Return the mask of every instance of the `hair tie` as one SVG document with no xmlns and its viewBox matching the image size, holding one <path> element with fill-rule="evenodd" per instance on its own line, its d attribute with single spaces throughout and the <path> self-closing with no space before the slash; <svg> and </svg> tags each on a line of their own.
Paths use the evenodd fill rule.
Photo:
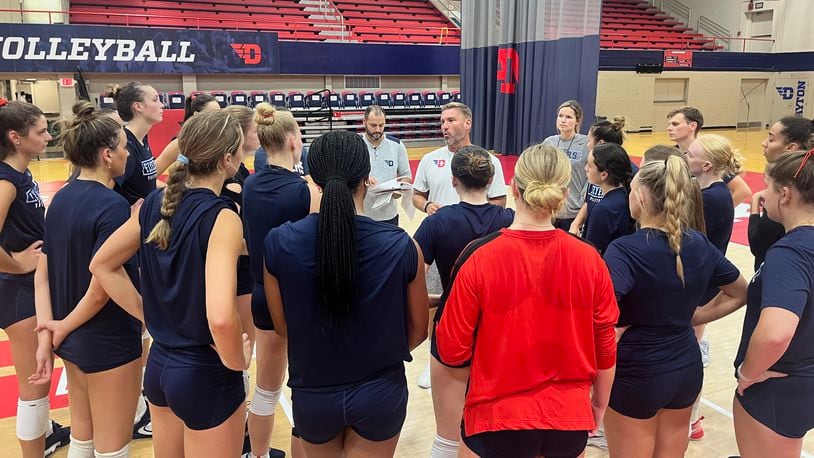
<svg viewBox="0 0 814 458">
<path fill-rule="evenodd" d="M 8 100 L 4 98 L 0 98 L 0 107 L 6 106 L 8 102 Z"/>
<path fill-rule="evenodd" d="M 189 165 L 190 163 L 189 159 L 185 156 L 183 154 L 179 154 L 177 158 L 177 161 L 180 162 L 185 165 Z"/>
<path fill-rule="evenodd" d="M 800 173 L 803 169 L 805 165 L 814 152 L 814 148 L 807 151 L 802 159 L 799 167 L 792 178 L 796 179 Z"/>
<path fill-rule="evenodd" d="M 344 177 L 336 175 L 332 175 L 332 176 L 327 177 L 326 182 L 336 181 L 339 181 L 343 183 L 343 184 L 347 184 L 347 179 Z"/>
<path fill-rule="evenodd" d="M 169 216 L 163 215 L 162 213 L 161 218 L 161 220 L 168 221 L 169 221 L 171 217 Z"/>
</svg>

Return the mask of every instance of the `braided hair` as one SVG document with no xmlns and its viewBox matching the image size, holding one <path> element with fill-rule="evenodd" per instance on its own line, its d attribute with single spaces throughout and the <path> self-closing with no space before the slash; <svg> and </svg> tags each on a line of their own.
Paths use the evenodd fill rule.
<svg viewBox="0 0 814 458">
<path fill-rule="evenodd" d="M 320 136 L 312 144 L 307 158 L 312 180 L 323 189 L 320 205 L 316 273 L 323 325 L 327 327 L 347 326 L 353 317 L 358 274 L 357 233 L 356 213 L 353 196 L 370 172 L 370 160 L 366 145 L 360 136 L 347 131 L 333 131 Z"/>
</svg>

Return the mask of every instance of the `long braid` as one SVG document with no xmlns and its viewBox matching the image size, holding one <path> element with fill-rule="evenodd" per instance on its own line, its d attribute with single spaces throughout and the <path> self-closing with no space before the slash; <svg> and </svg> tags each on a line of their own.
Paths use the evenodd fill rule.
<svg viewBox="0 0 814 458">
<path fill-rule="evenodd" d="M 169 245 L 171 232 L 170 219 L 175 213 L 185 189 L 188 175 L 188 166 L 177 160 L 170 168 L 166 187 L 162 199 L 162 203 L 160 211 L 162 218 L 151 231 L 144 243 L 155 243 L 162 250 L 166 250 Z"/>
<path fill-rule="evenodd" d="M 664 226 L 666 230 L 669 244 L 676 257 L 676 269 L 678 276 L 684 285 L 684 273 L 680 254 L 683 228 L 682 221 L 686 221 L 690 202 L 687 195 L 688 190 L 692 189 L 688 170 L 683 160 L 675 156 L 671 156 L 666 160 L 664 204 L 665 217 Z"/>
<path fill-rule="evenodd" d="M 353 194 L 370 172 L 370 164 L 367 149 L 360 136 L 346 131 L 335 131 L 322 135 L 313 142 L 308 157 L 308 163 L 312 178 L 323 189 L 319 217 L 317 264 L 316 272 L 319 298 L 323 314 L 323 324 L 329 327 L 348 324 L 353 315 L 358 273 L 357 236 L 357 224 Z"/>
</svg>

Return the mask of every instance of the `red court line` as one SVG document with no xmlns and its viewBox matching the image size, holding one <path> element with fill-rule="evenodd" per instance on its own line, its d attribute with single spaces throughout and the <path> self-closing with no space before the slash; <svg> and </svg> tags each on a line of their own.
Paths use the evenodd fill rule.
<svg viewBox="0 0 814 458">
<path fill-rule="evenodd" d="M 0 419 L 12 417 L 16 416 L 18 393 L 18 383 L 16 375 L 9 375 L 11 376 L 0 377 Z M 68 406 L 68 398 L 67 394 L 58 396 L 55 394 L 58 382 L 64 369 L 60 367 L 53 370 L 51 389 L 49 394 L 50 400 L 50 408 L 53 409 L 63 408 Z"/>
</svg>

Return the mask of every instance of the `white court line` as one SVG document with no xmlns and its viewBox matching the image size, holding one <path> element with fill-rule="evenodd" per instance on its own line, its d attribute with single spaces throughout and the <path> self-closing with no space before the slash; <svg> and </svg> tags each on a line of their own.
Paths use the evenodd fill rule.
<svg viewBox="0 0 814 458">
<path fill-rule="evenodd" d="M 733 419 L 733 414 L 728 410 L 702 397 L 701 399 L 701 403 L 711 408 L 721 414 L 729 418 L 729 419 Z M 800 455 L 804 458 L 814 458 L 814 455 L 810 454 L 803 450 Z"/>
<path fill-rule="evenodd" d="M 282 408 L 291 425 L 294 426 L 292 410 L 292 405 L 285 394 L 286 393 L 281 393 L 279 400 L 280 407 Z"/>
</svg>

